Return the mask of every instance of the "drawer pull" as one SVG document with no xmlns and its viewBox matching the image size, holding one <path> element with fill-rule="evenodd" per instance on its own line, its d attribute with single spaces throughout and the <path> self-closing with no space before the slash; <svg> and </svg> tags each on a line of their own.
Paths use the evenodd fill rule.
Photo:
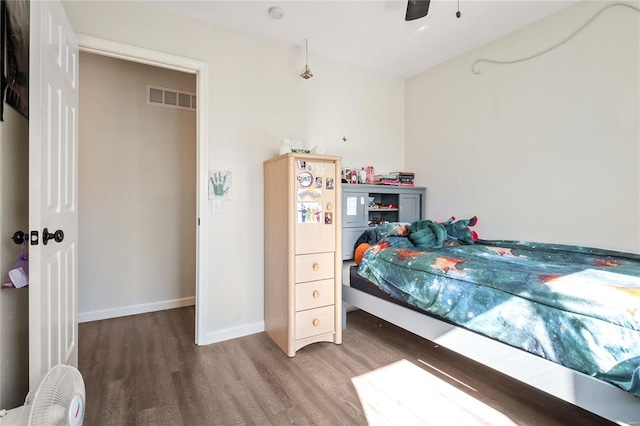
<svg viewBox="0 0 640 426">
<path fill-rule="evenodd" d="M 318 292 L 317 290 L 313 292 L 313 298 L 317 299 L 317 297 L 318 299 L 320 295 L 319 290 Z"/>
<path fill-rule="evenodd" d="M 327 211 L 331 211 L 333 210 L 333 206 L 330 202 L 328 205 L 327 203 Z"/>
<path fill-rule="evenodd" d="M 320 265 L 318 263 L 314 263 L 313 265 L 313 269 L 314 271 L 318 271 L 320 269 Z"/>
<path fill-rule="evenodd" d="M 314 319 L 313 322 L 313 326 L 318 326 L 320 323 L 321 322 L 317 319 Z"/>
</svg>

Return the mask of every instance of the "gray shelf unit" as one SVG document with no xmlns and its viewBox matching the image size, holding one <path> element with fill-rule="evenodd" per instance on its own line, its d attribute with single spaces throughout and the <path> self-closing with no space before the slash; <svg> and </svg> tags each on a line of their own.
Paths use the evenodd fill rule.
<svg viewBox="0 0 640 426">
<path fill-rule="evenodd" d="M 375 218 L 379 218 L 389 222 L 404 222 L 409 223 L 426 218 L 426 187 L 391 186 L 387 185 L 349 184 L 342 183 L 342 250 L 343 260 L 349 260 L 353 258 L 354 244 L 363 232 L 370 228 L 369 223 Z M 398 208 L 382 209 L 369 208 L 369 197 L 373 197 L 374 203 L 386 205 L 392 204 Z"/>
</svg>

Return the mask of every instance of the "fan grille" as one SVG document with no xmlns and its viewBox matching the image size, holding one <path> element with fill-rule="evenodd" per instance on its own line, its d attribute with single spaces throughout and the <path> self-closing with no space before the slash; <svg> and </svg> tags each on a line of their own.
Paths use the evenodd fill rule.
<svg viewBox="0 0 640 426">
<path fill-rule="evenodd" d="M 84 417 L 85 393 L 84 382 L 80 373 L 76 368 L 68 365 L 59 364 L 48 371 L 39 382 L 29 392 L 25 401 L 21 424 L 32 426 L 50 426 L 81 425 Z"/>
</svg>

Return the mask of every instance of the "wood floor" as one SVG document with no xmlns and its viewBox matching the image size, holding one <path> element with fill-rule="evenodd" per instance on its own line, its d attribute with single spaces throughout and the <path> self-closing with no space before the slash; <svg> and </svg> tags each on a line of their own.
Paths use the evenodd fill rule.
<svg viewBox="0 0 640 426">
<path fill-rule="evenodd" d="M 404 371 L 414 371 L 406 380 L 393 370 L 387 370 L 396 382 L 416 382 L 424 374 L 443 386 L 470 395 L 475 403 L 485 405 L 515 425 L 608 425 L 612 423 L 489 369 L 361 311 L 349 312 L 342 345 L 316 343 L 300 350 L 294 358 L 289 358 L 263 333 L 201 347 L 194 345 L 194 307 L 189 307 L 146 314 L 79 324 L 79 368 L 85 380 L 87 403 L 84 425 L 238 425 L 242 424 L 275 425 L 311 424 L 340 425 L 377 424 L 453 424 L 445 414 L 456 411 L 432 399 L 405 409 L 418 412 L 413 421 L 375 414 L 375 410 L 382 412 L 385 402 L 360 400 L 365 394 L 360 387 L 357 393 L 353 383 L 374 377 L 388 365 L 403 366 Z M 393 394 L 392 390 L 374 386 L 370 388 L 379 393 Z M 403 401 L 397 400 L 388 405 L 404 410 Z M 476 424 L 491 424 L 479 415 Z"/>
</svg>

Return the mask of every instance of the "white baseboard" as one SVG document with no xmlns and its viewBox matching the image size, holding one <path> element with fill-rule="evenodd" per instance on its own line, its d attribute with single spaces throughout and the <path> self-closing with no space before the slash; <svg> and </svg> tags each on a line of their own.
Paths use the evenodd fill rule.
<svg viewBox="0 0 640 426">
<path fill-rule="evenodd" d="M 162 301 L 128 306 L 101 310 L 78 313 L 78 322 L 81 323 L 138 314 L 195 305 L 195 296 L 185 298 Z"/>
<path fill-rule="evenodd" d="M 258 322 L 237 327 L 229 328 L 213 332 L 207 333 L 205 340 L 201 345 L 206 345 L 249 335 L 259 333 L 264 331 L 264 321 L 260 321 Z"/>
</svg>

